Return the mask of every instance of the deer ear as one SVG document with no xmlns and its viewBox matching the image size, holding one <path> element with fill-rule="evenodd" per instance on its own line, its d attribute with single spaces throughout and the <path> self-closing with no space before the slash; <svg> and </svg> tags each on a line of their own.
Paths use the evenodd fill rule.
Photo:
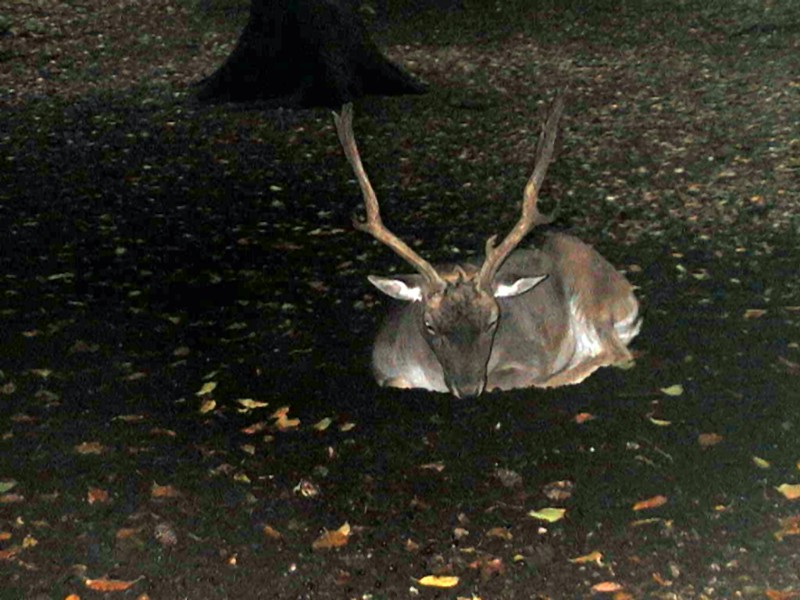
<svg viewBox="0 0 800 600">
<path fill-rule="evenodd" d="M 544 276 L 519 278 L 508 283 L 502 282 L 496 282 L 494 286 L 495 287 L 494 294 L 495 298 L 503 298 L 517 296 L 530 290 L 546 279 L 549 275 L 542 275 Z"/>
<path fill-rule="evenodd" d="M 378 289 L 385 294 L 397 300 L 410 301 L 421 301 L 423 297 L 422 286 L 422 278 L 417 275 L 399 276 L 392 278 L 369 275 L 368 280 Z"/>
</svg>

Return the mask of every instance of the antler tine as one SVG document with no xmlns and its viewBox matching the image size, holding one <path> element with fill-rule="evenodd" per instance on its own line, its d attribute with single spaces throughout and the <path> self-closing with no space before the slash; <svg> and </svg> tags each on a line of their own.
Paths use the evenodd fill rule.
<svg viewBox="0 0 800 600">
<path fill-rule="evenodd" d="M 355 140 L 352 127 L 352 104 L 348 103 L 342 107 L 341 114 L 333 113 L 337 133 L 345 155 L 355 174 L 363 195 L 367 217 L 364 222 L 354 216 L 353 225 L 356 229 L 369 233 L 377 240 L 390 248 L 425 277 L 430 286 L 438 288 L 445 286 L 445 282 L 433 266 L 419 255 L 404 242 L 384 226 L 381 218 L 378 200 L 364 169 Z"/>
<path fill-rule="evenodd" d="M 552 222 L 554 216 L 542 214 L 537 207 L 539 190 L 544 179 L 553 156 L 558 125 L 564 106 L 563 94 L 559 94 L 556 98 L 541 132 L 537 145 L 534 170 L 525 186 L 520 219 L 501 243 L 495 247 L 496 235 L 487 240 L 485 250 L 485 259 L 479 274 L 479 286 L 485 290 L 490 290 L 493 280 L 502 263 L 528 233 L 536 226 Z"/>
</svg>

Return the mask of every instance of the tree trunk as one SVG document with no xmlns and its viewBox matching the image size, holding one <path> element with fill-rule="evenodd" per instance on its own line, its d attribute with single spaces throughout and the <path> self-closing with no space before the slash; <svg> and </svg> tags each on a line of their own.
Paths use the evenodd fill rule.
<svg viewBox="0 0 800 600">
<path fill-rule="evenodd" d="M 424 86 L 381 54 L 353 9 L 342 0 L 251 0 L 250 17 L 233 52 L 216 72 L 201 82 L 198 97 L 204 101 L 228 101 L 239 102 L 262 100 L 276 106 L 322 106 L 334 108 L 367 94 L 394 95 L 424 92 Z"/>
</svg>

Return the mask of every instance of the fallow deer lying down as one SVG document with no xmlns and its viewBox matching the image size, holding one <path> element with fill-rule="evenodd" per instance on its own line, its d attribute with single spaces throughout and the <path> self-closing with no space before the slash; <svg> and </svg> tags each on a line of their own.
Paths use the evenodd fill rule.
<svg viewBox="0 0 800 600">
<path fill-rule="evenodd" d="M 366 221 L 354 219 L 354 226 L 391 248 L 416 270 L 417 274 L 389 277 L 369 276 L 370 282 L 385 294 L 408 303 L 388 317 L 373 346 L 373 370 L 379 385 L 449 392 L 459 398 L 476 396 L 485 391 L 578 384 L 598 368 L 631 359 L 627 346 L 639 331 L 638 305 L 631 284 L 590 246 L 567 234 L 550 234 L 541 249 L 515 249 L 532 228 L 552 220 L 537 210 L 538 193 L 553 155 L 558 123 L 563 109 L 563 98 L 557 98 L 546 121 L 537 146 L 535 168 L 525 188 L 520 219 L 502 242 L 495 246 L 496 235 L 488 239 L 482 264 L 431 265 L 383 225 L 377 198 L 362 165 L 352 130 L 352 105 L 346 105 L 334 119 L 341 145 L 360 185 L 366 207 Z"/>
</svg>

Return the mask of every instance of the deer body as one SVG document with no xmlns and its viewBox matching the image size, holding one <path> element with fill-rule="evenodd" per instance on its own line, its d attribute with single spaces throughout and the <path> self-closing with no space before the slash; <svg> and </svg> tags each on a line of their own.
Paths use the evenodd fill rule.
<svg viewBox="0 0 800 600">
<path fill-rule="evenodd" d="M 388 317 L 376 339 L 373 350 L 373 370 L 380 385 L 451 393 L 458 397 L 476 396 L 487 390 L 558 386 L 579 383 L 600 367 L 631 359 L 627 345 L 639 332 L 638 305 L 630 283 L 591 247 L 574 237 L 563 234 L 550 234 L 541 249 L 514 249 L 534 226 L 552 221 L 537 210 L 538 192 L 552 157 L 558 121 L 564 105 L 559 96 L 545 125 L 537 147 L 535 168 L 525 188 L 520 220 L 497 246 L 493 236 L 486 242 L 486 256 L 480 265 L 471 264 L 432 266 L 382 224 L 377 197 L 363 168 L 353 135 L 351 105 L 334 117 L 341 144 L 360 184 L 367 212 L 367 221 L 354 220 L 354 225 L 391 248 L 416 269 L 417 274 L 391 277 L 370 276 L 369 281 L 388 296 L 409 303 Z"/>
<path fill-rule="evenodd" d="M 498 299 L 499 320 L 492 342 L 488 361 L 478 362 L 474 373 L 468 373 L 459 380 L 464 391 L 477 390 L 483 377 L 486 391 L 533 387 L 551 387 L 579 383 L 599 367 L 631 359 L 626 346 L 639 331 L 638 306 L 631 285 L 600 254 L 573 236 L 553 233 L 540 250 L 520 249 L 513 252 L 498 272 L 497 281 L 548 275 L 545 279 L 520 295 Z M 422 327 L 424 304 L 413 301 L 392 312 L 378 334 L 373 349 L 373 367 L 376 378 L 381 385 L 402 388 L 420 388 L 438 392 L 453 392 L 446 382 L 442 366 L 427 341 Z M 456 280 L 455 266 L 436 266 L 446 279 Z M 463 265 L 462 270 L 469 277 L 478 271 L 474 265 Z M 476 358 L 462 355 L 465 364 L 474 366 Z M 469 285 L 469 278 L 460 284 Z"/>
</svg>

